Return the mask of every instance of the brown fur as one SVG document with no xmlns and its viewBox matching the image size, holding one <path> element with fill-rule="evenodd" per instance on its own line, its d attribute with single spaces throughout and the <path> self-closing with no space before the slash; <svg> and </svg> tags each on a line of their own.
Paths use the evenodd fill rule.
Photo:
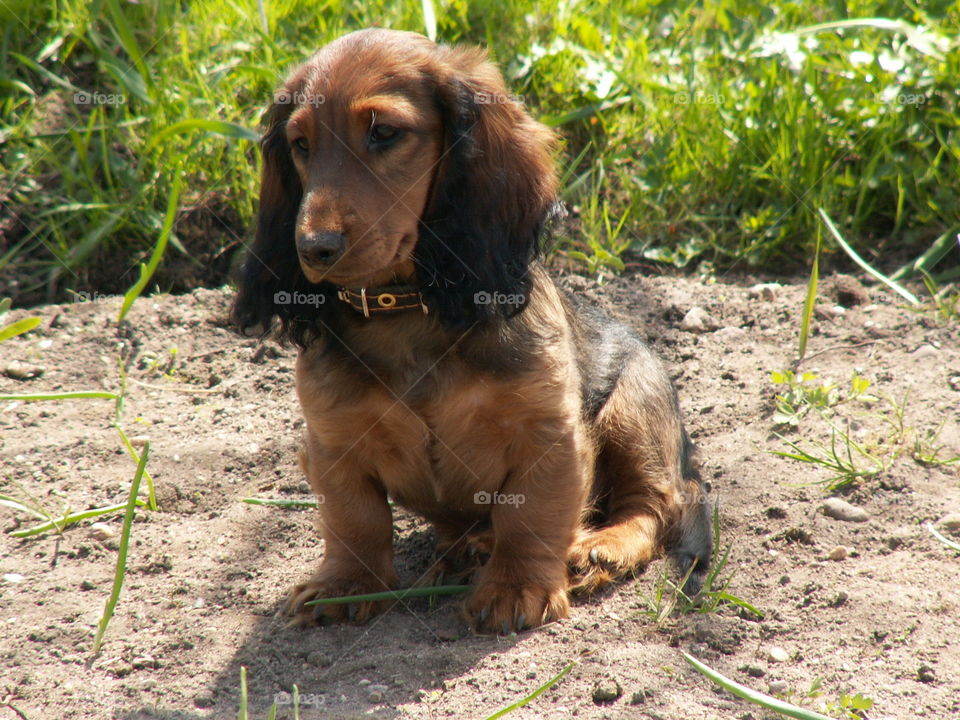
<svg viewBox="0 0 960 720">
<path fill-rule="evenodd" d="M 438 534 L 438 572 L 472 562 L 474 588 L 465 605 L 469 620 L 481 631 L 508 632 L 560 618 L 568 613 L 568 589 L 590 592 L 629 574 L 668 549 L 676 554 L 696 591 L 711 551 L 703 493 L 671 384 L 659 362 L 630 331 L 582 309 L 561 294 L 533 257 L 535 239 L 555 200 L 554 136 L 510 98 L 499 74 L 478 49 L 442 48 L 417 35 L 378 30 L 354 33 L 326 47 L 291 75 L 283 91 L 294 101 L 274 104 L 265 138 L 260 227 L 234 312 L 241 326 L 268 325 L 274 314 L 300 347 L 296 385 L 307 426 L 302 464 L 318 499 L 325 553 L 318 572 L 292 590 L 286 610 L 300 620 L 365 619 L 387 607 L 387 602 L 326 606 L 316 611 L 303 603 L 318 598 L 381 591 L 395 586 L 389 497 L 435 524 Z M 504 266 L 523 266 L 514 278 L 526 292 L 518 312 L 474 317 L 470 324 L 451 321 L 456 305 L 445 288 L 493 277 L 482 290 L 503 289 Z M 335 285 L 360 287 L 392 284 L 418 285 L 431 311 L 365 318 L 323 289 Z M 299 254 L 293 286 L 328 293 L 317 317 L 284 315 L 285 308 L 257 309 L 255 300 L 280 288 L 289 254 Z M 316 262 L 305 250 L 316 233 L 337 233 L 345 239 L 341 255 Z M 452 230 L 455 213 L 440 203 L 466 185 L 467 232 Z M 471 261 L 429 272 L 428 242 Z M 394 129 L 401 132 L 384 150 L 372 139 Z"/>
</svg>

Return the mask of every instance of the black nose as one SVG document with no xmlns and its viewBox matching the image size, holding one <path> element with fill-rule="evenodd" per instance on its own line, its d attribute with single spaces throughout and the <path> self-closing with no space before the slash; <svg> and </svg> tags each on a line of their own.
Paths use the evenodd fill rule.
<svg viewBox="0 0 960 720">
<path fill-rule="evenodd" d="M 306 235 L 297 238 L 297 248 L 302 260 L 308 263 L 329 264 L 338 259 L 343 253 L 345 242 L 343 234 L 335 231 L 321 231 Z"/>
</svg>

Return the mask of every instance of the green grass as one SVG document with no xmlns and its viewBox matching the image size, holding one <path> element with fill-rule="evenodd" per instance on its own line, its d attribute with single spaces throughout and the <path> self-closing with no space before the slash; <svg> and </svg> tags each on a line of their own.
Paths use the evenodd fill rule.
<svg viewBox="0 0 960 720">
<path fill-rule="evenodd" d="M 831 715 L 825 715 L 790 703 L 775 697 L 760 692 L 741 684 L 722 674 L 686 653 L 681 653 L 686 662 L 716 685 L 736 696 L 784 717 L 795 718 L 799 720 L 857 720 L 865 716 L 864 712 L 871 709 L 874 704 L 872 699 L 859 693 L 854 694 L 842 693 L 836 702 L 829 701 L 821 703 L 821 709 Z M 805 697 L 808 701 L 821 696 L 821 680 L 815 679 Z"/>
<path fill-rule="evenodd" d="M 559 128 L 567 142 L 563 160 L 566 199 L 573 209 L 573 232 L 560 246 L 590 270 L 617 269 L 628 259 L 722 268 L 736 264 L 780 271 L 808 266 L 820 226 L 820 208 L 862 260 L 897 280 L 925 271 L 943 280 L 960 225 L 957 104 L 960 46 L 950 39 L 960 21 L 957 5 L 941 2 L 907 5 L 889 0 L 859 0 L 847 3 L 727 0 L 709 4 L 643 1 L 572 5 L 554 0 L 365 2 L 286 0 L 264 3 L 265 19 L 254 0 L 210 0 L 200 3 L 64 0 L 50 5 L 11 0 L 1 6 L 0 202 L 11 221 L 0 240 L 0 282 L 19 301 L 66 297 L 65 290 L 123 291 L 137 279 L 137 266 L 148 261 L 171 203 L 177 206 L 164 261 L 148 263 L 143 282 L 174 289 L 222 280 L 235 252 L 249 236 L 257 195 L 256 139 L 262 113 L 282 75 L 317 48 L 348 30 L 375 25 L 425 32 L 433 24 L 438 41 L 484 43 L 535 115 Z M 823 264 L 849 263 L 843 250 L 826 238 Z"/>
<path fill-rule="evenodd" d="M 715 504 L 712 517 L 713 549 L 709 569 L 699 594 L 692 598 L 681 590 L 688 577 L 681 578 L 679 582 L 673 582 L 665 571 L 661 570 L 651 593 L 642 595 L 642 601 L 645 606 L 640 612 L 659 625 L 664 623 L 675 614 L 710 614 L 725 606 L 737 608 L 741 612 L 761 621 L 765 613 L 747 601 L 729 591 L 736 570 L 725 573 L 733 546 L 730 542 L 724 547 L 721 543 L 719 507 Z"/>
<path fill-rule="evenodd" d="M 828 475 L 811 483 L 821 485 L 831 492 L 856 485 L 886 473 L 904 455 L 924 467 L 951 466 L 960 463 L 960 457 L 943 454 L 945 447 L 938 440 L 947 420 L 933 427 L 926 425 L 917 428 L 907 422 L 909 394 L 905 394 L 901 400 L 879 393 L 870 380 L 854 371 L 847 389 L 812 372 L 786 371 L 770 373 L 777 391 L 773 398 L 775 409 L 771 419 L 780 432 L 772 433 L 787 449 L 770 450 L 771 454 L 819 468 Z M 798 438 L 786 437 L 785 432 L 800 433 Z M 860 428 L 856 434 L 851 427 Z"/>
</svg>

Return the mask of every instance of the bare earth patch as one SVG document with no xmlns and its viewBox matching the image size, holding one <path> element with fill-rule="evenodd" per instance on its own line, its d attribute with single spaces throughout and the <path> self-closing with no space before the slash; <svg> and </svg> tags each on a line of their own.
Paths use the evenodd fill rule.
<svg viewBox="0 0 960 720">
<path fill-rule="evenodd" d="M 846 692 L 874 698 L 868 718 L 960 717 L 960 557 L 933 537 L 924 525 L 960 511 L 959 465 L 923 464 L 911 457 L 918 448 L 945 460 L 960 454 L 960 333 L 956 326 L 904 308 L 892 295 L 872 287 L 865 298 L 826 281 L 804 369 L 847 389 L 854 371 L 869 380 L 874 403 L 845 402 L 842 429 L 889 466 L 843 491 L 841 498 L 867 512 L 863 523 L 833 519 L 823 513 L 825 469 L 770 454 L 788 448 L 775 431 L 811 450 L 810 438 L 830 442 L 826 424 L 811 410 L 795 429 L 775 424 L 773 372 L 788 369 L 794 357 L 804 283 L 751 293 L 748 282 L 704 284 L 692 279 L 624 277 L 604 285 L 573 276 L 565 281 L 645 332 L 672 369 L 720 511 L 722 547 L 732 543 L 730 592 L 763 610 L 763 620 L 727 604 L 714 613 L 674 615 L 658 625 L 648 613 L 663 563 L 600 598 L 575 604 L 570 619 L 506 639 L 473 636 L 458 615 L 458 598 L 408 601 L 366 625 L 294 630 L 273 616 L 289 586 L 306 578 L 323 554 L 309 512 L 245 505 L 244 497 L 309 498 L 295 455 L 301 423 L 293 386 L 293 350 L 236 337 L 225 322 L 229 293 L 213 290 L 140 299 L 131 313 L 129 387 L 124 418 L 128 432 L 149 437 L 160 512 L 139 511 L 133 530 L 126 584 L 101 655 L 88 664 L 90 644 L 113 578 L 121 515 L 99 519 L 107 529 L 80 525 L 20 541 L 7 533 L 34 520 L 4 508 L 0 593 L 0 718 L 236 718 L 240 667 L 247 666 L 253 719 L 297 685 L 304 699 L 301 718 L 482 718 L 520 699 L 576 659 L 579 663 L 564 680 L 511 718 L 763 718 L 763 711 L 716 689 L 681 659 L 682 650 L 759 691 L 778 690 L 811 709 Z M 106 399 L 0 404 L 0 494 L 34 498 L 53 513 L 124 502 L 135 467 L 111 426 L 114 404 Z M 39 308 L 40 329 L 0 345 L 0 373 L 17 361 L 36 370 L 29 380 L 0 375 L 0 394 L 117 388 L 116 297 L 92 302 Z M 397 563 L 402 585 L 412 584 L 429 568 L 434 536 L 419 519 L 396 512 Z M 890 398 L 905 408 L 900 429 L 891 421 Z M 818 677 L 823 697 L 802 697 Z M 280 705 L 278 717 L 293 717 L 290 705 Z"/>
</svg>

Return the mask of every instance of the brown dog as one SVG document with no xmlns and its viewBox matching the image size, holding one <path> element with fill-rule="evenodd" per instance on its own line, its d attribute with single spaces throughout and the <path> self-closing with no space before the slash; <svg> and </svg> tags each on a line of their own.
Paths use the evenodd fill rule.
<svg viewBox="0 0 960 720">
<path fill-rule="evenodd" d="M 556 204 L 555 137 L 512 98 L 482 49 L 443 47 L 413 33 L 366 29 L 332 42 L 292 73 L 269 111 L 257 236 L 244 268 L 233 313 L 241 329 L 274 330 L 300 347 L 296 383 L 306 422 L 303 466 L 319 499 L 325 555 L 314 577 L 292 589 L 287 612 L 303 619 L 366 619 L 386 606 L 382 603 L 303 607 L 311 599 L 382 591 L 394 586 L 391 499 L 434 523 L 443 561 L 459 561 L 475 545 L 490 556 L 476 572 L 466 611 L 478 630 L 504 633 L 563 617 L 568 613 L 568 588 L 590 591 L 632 572 L 667 550 L 677 559 L 688 593 L 699 591 L 710 557 L 709 512 L 674 390 L 661 364 L 633 332 L 561 293 L 537 262 L 541 233 Z"/>
</svg>

